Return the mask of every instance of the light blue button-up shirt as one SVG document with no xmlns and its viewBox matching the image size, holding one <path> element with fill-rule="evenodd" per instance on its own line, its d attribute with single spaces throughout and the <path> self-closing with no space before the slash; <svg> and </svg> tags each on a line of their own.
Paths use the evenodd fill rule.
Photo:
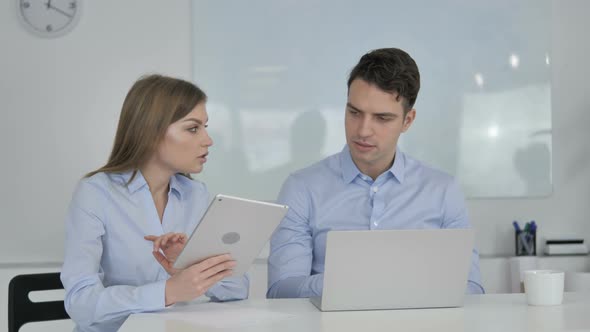
<svg viewBox="0 0 590 332">
<path fill-rule="evenodd" d="M 271 238 L 271 247 L 268 266 L 268 298 L 287 298 L 320 296 L 323 288 L 324 261 L 326 248 L 326 236 L 329 230 L 370 230 L 452 228 L 470 228 L 464 198 L 459 186 L 450 175 L 431 168 L 397 150 L 393 165 L 375 180 L 359 171 L 351 157 L 349 149 L 346 145 L 342 151 L 291 175 L 285 182 L 279 195 L 278 202 L 290 206 L 289 211 Z M 474 248 L 468 280 L 467 293 L 484 293 L 480 277 L 478 252 Z"/>
<path fill-rule="evenodd" d="M 76 331 L 116 331 L 131 313 L 161 310 L 165 307 L 165 284 L 169 276 L 152 255 L 152 242 L 145 240 L 144 235 L 160 235 L 170 232 L 182 232 L 190 235 L 199 222 L 209 203 L 209 194 L 203 183 L 178 175 L 171 177 L 167 203 L 161 223 L 148 186 L 140 171 L 131 183 L 126 185 L 132 173 L 99 173 L 89 178 L 82 179 L 75 190 L 66 219 L 65 257 L 61 277 L 66 292 L 65 305 L 67 311 L 76 324 Z M 225 279 L 213 286 L 205 295 L 216 301 L 247 299 L 249 283 L 248 276 Z"/>
</svg>

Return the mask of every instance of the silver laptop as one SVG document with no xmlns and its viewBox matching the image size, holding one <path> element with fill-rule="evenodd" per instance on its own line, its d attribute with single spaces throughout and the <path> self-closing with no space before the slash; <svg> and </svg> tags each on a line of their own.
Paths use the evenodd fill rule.
<svg viewBox="0 0 590 332">
<path fill-rule="evenodd" d="M 311 298 L 312 303 L 322 311 L 395 309 L 415 308 L 457 307 L 463 305 L 474 242 L 474 232 L 470 229 L 430 229 L 424 230 L 342 231 L 330 231 L 327 236 L 323 290 L 322 297 Z"/>
</svg>

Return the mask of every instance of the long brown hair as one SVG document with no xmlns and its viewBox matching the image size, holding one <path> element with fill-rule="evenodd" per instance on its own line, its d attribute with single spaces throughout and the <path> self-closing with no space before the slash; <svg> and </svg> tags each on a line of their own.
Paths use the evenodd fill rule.
<svg viewBox="0 0 590 332">
<path fill-rule="evenodd" d="M 128 184 L 132 181 L 137 173 L 138 168 L 150 158 L 163 138 L 169 125 L 177 121 L 185 116 L 200 103 L 206 102 L 207 96 L 201 89 L 192 83 L 183 80 L 155 74 L 142 77 L 134 83 L 127 95 L 122 107 L 112 151 L 107 163 L 100 168 L 85 175 L 86 178 L 100 172 L 116 173 L 134 170 Z"/>
</svg>

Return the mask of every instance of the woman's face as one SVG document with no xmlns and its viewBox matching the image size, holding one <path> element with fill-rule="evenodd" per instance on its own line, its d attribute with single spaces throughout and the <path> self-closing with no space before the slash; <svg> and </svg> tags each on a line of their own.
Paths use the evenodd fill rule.
<svg viewBox="0 0 590 332">
<path fill-rule="evenodd" d="M 207 132 L 207 128 L 208 117 L 204 101 L 197 105 L 193 110 L 184 117 L 173 123 L 168 127 L 165 136 L 159 146 L 155 156 L 157 161 L 164 167 L 169 169 L 174 173 L 200 173 L 207 159 L 208 149 L 213 143 Z"/>
</svg>

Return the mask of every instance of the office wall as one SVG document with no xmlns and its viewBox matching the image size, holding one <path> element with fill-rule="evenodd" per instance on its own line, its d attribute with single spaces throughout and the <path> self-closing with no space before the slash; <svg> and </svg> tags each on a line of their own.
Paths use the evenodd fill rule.
<svg viewBox="0 0 590 332">
<path fill-rule="evenodd" d="M 587 244 L 590 240 L 590 137 L 590 98 L 587 80 L 590 75 L 590 43 L 582 36 L 590 27 L 586 14 L 590 9 L 590 2 L 582 0 L 554 1 L 552 5 L 553 19 L 551 31 L 552 53 L 552 115 L 553 137 L 553 193 L 550 197 L 538 199 L 484 200 L 469 200 L 468 205 L 471 219 L 477 230 L 477 239 L 482 255 L 509 255 L 514 253 L 513 231 L 509 223 L 513 220 L 528 221 L 534 218 L 540 226 L 539 233 L 540 238 L 572 235 L 585 238 Z"/>
<path fill-rule="evenodd" d="M 44 40 L 33 36 L 20 27 L 12 2 L 0 4 L 0 44 L 2 48 L 0 94 L 2 120 L 0 124 L 0 149 L 2 156 L 0 167 L 0 207 L 3 230 L 0 240 L 0 263 L 15 262 L 60 262 L 63 256 L 63 220 L 73 187 L 80 176 L 104 163 L 110 150 L 121 103 L 129 86 L 142 73 L 156 71 L 183 77 L 191 76 L 190 15 L 190 2 L 126 1 L 86 1 L 82 19 L 74 31 L 60 39 Z M 568 1 L 555 1 L 553 3 L 552 44 L 553 170 L 554 193 L 549 197 L 537 199 L 490 199 L 470 200 L 468 204 L 472 221 L 477 230 L 477 242 L 483 256 L 511 255 L 513 251 L 511 220 L 535 220 L 540 224 L 540 237 L 573 234 L 590 239 L 590 203 L 590 156 L 590 134 L 587 130 L 590 118 L 586 78 L 590 75 L 590 45 L 580 35 L 590 28 L 584 14 L 590 11 L 590 2 L 582 0 Z M 208 82 L 200 82 L 206 90 Z"/>
<path fill-rule="evenodd" d="M 15 262 L 59 262 L 63 259 L 64 217 L 75 183 L 83 174 L 104 164 L 110 151 L 122 102 L 128 89 L 141 74 L 148 72 L 158 72 L 190 79 L 191 70 L 190 25 L 190 4 L 189 0 L 173 1 L 135 0 L 125 1 L 84 1 L 83 13 L 78 26 L 69 34 L 57 39 L 43 39 L 32 35 L 23 29 L 16 15 L 16 1 L 0 1 L 0 98 L 1 104 L 0 141 L 1 160 L 0 167 L 0 205 L 2 228 L 0 239 L 0 263 Z"/>
</svg>

